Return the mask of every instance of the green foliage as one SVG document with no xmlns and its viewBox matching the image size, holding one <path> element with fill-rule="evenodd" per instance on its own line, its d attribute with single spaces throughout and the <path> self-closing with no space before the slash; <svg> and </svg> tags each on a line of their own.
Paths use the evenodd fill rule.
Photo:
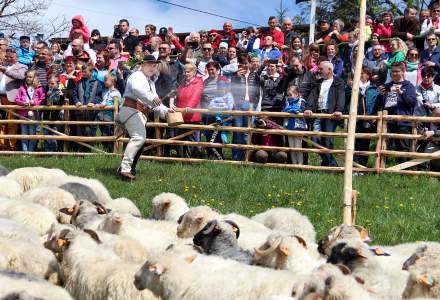
<svg viewBox="0 0 440 300">
<path fill-rule="evenodd" d="M 249 216 L 262 212 L 273 207 L 293 207 L 310 218 L 320 236 L 332 227 L 338 225 L 342 220 L 341 200 L 343 188 L 343 175 L 339 174 L 231 166 L 215 164 L 201 164 L 197 165 L 174 163 L 158 163 L 142 161 L 139 163 L 138 180 L 131 183 L 123 182 L 116 177 L 115 172 L 120 162 L 119 158 L 102 156 L 80 158 L 76 157 L 60 158 L 55 157 L 41 158 L 16 156 L 0 158 L 0 164 L 12 169 L 25 166 L 39 166 L 60 168 L 73 175 L 97 178 L 103 182 L 114 198 L 123 196 L 134 200 L 144 214 L 148 216 L 151 198 L 162 192 L 174 192 L 185 198 L 191 206 L 200 205 L 208 205 L 216 208 L 225 213 L 236 212 Z M 357 223 L 369 228 L 377 243 L 386 244 L 425 240 L 440 240 L 440 203 L 439 180 L 431 177 L 401 176 L 400 175 L 368 175 L 354 178 L 354 188 L 359 191 L 357 211 L 358 215 Z"/>
</svg>

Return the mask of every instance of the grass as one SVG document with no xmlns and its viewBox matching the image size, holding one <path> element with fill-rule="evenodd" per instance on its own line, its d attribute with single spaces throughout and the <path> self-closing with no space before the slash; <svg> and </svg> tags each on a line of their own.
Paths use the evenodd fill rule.
<svg viewBox="0 0 440 300">
<path fill-rule="evenodd" d="M 249 216 L 262 212 L 273 207 L 293 207 L 310 218 L 320 236 L 330 228 L 342 222 L 341 198 L 342 194 L 343 175 L 339 174 L 245 167 L 208 164 L 197 165 L 174 163 L 139 162 L 138 180 L 132 183 L 122 182 L 114 174 L 120 162 L 118 158 L 99 156 L 91 157 L 43 158 L 14 156 L 0 158 L 0 164 L 11 169 L 26 166 L 39 166 L 60 168 L 73 175 L 98 178 L 103 182 L 114 198 L 123 196 L 134 200 L 144 214 L 148 215 L 151 198 L 162 192 L 174 192 L 184 197 L 191 206 L 200 205 L 208 205 L 216 208 L 223 212 L 236 212 Z M 425 240 L 440 240 L 440 188 L 439 179 L 428 177 L 404 176 L 387 174 L 354 177 L 354 188 L 360 192 L 358 199 L 358 218 L 357 223 L 368 228 L 374 237 L 377 243 L 386 244 Z"/>
</svg>

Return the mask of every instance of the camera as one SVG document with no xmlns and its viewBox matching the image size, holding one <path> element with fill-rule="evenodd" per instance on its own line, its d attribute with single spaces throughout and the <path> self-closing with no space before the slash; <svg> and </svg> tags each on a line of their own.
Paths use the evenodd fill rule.
<svg viewBox="0 0 440 300">
<path fill-rule="evenodd" d="M 192 49 L 193 49 L 193 50 L 198 48 L 199 44 L 200 43 L 196 42 L 190 41 L 192 42 L 188 42 L 188 47 Z"/>
<path fill-rule="evenodd" d="M 120 29 L 118 24 L 116 25 L 114 25 L 114 29 L 113 38 L 117 39 L 121 39 L 122 37 L 122 33 Z"/>
</svg>

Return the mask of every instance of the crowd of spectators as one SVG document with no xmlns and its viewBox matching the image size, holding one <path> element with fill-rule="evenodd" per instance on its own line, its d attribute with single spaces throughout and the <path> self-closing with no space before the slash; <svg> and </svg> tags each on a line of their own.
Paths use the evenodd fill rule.
<svg viewBox="0 0 440 300">
<path fill-rule="evenodd" d="M 125 19 L 120 20 L 114 31 L 113 37 L 106 41 L 97 29 L 89 30 L 82 16 L 73 16 L 67 48 L 54 41 L 49 45 L 41 40 L 32 44 L 30 36 L 20 36 L 17 46 L 7 38 L 0 38 L 0 99 L 2 105 L 15 104 L 25 107 L 17 113 L 29 119 L 64 120 L 64 111 L 45 111 L 41 113 L 24 108 L 29 106 L 70 104 L 78 106 L 111 107 L 122 104 L 126 80 L 138 67 L 145 55 L 152 55 L 159 61 L 155 88 L 162 103 L 167 106 L 185 109 L 202 108 L 218 112 L 230 110 L 302 113 L 308 118 L 279 118 L 250 120 L 255 127 L 333 132 L 344 123 L 339 120 L 349 109 L 359 38 L 359 19 L 354 17 L 349 25 L 340 20 L 319 19 L 315 42 L 306 46 L 304 37 L 295 31 L 291 20 L 287 18 L 279 25 L 276 17 L 268 17 L 268 28 L 250 27 L 236 33 L 231 22 L 225 22 L 222 30 L 191 32 L 187 37 L 179 39 L 172 27 L 158 29 L 152 24 L 145 25 L 144 36 Z M 437 45 L 440 32 L 440 7 L 435 3 L 427 10 L 417 11 L 416 7 L 406 7 L 403 16 L 397 18 L 390 12 L 383 12 L 378 18 L 367 17 L 365 33 L 367 37 L 359 93 L 358 114 L 363 115 L 374 115 L 383 110 L 394 115 L 440 116 L 440 64 L 440 49 Z M 249 134 L 236 132 L 232 135 L 216 131 L 196 131 L 189 134 L 187 129 L 161 131 L 164 137 L 186 134 L 185 139 L 221 143 L 247 144 Z M 232 117 L 219 114 L 184 113 L 184 122 L 191 124 L 248 126 L 248 116 Z M 54 139 L 37 145 L 37 140 L 23 140 L 17 144 L 15 140 L 0 139 L 0 150 L 35 151 L 37 146 L 46 151 L 60 151 L 62 145 Z M 181 157 L 208 157 L 214 159 L 225 159 L 221 148 L 182 147 L 167 147 L 166 155 L 177 155 Z M 271 153 L 257 151 L 250 159 L 260 162 L 307 164 L 307 157 L 299 153 Z M 267 146 L 284 146 L 298 148 L 306 146 L 300 138 L 253 134 L 251 143 Z M 76 121 L 113 121 L 112 111 L 70 111 L 69 119 Z M 113 135 L 112 126 L 70 126 L 71 135 L 80 136 Z M 35 125 L 0 124 L 0 134 L 16 134 L 33 135 L 42 129 Z M 389 122 L 389 133 L 411 133 L 411 125 L 408 121 Z M 375 132 L 375 123 L 368 121 L 357 121 L 357 132 Z M 394 150 L 410 151 L 409 140 L 396 140 L 390 145 Z M 420 124 L 418 130 L 430 136 L 439 131 L 435 124 Z M 321 154 L 322 166 L 336 166 L 337 162 L 332 154 Z M 358 138 L 355 148 L 360 151 L 368 151 L 371 141 Z M 326 148 L 333 149 L 333 138 L 323 137 L 313 139 Z M 245 151 L 234 148 L 231 159 L 245 160 Z M 44 134 L 53 134 L 53 130 L 63 132 L 63 126 L 49 125 L 50 130 L 44 129 Z M 1 118 L 12 120 L 18 117 L 1 109 Z M 334 118 L 313 118 L 316 113 L 332 114 Z M 367 165 L 368 157 L 355 157 L 356 162 Z M 84 150 L 73 143 L 69 146 L 75 151 Z M 110 152 L 112 144 L 105 145 Z"/>
</svg>

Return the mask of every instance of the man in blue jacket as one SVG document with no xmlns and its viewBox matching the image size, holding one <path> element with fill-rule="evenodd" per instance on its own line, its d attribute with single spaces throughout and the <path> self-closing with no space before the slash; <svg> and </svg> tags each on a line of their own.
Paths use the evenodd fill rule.
<svg viewBox="0 0 440 300">
<path fill-rule="evenodd" d="M 391 69 L 391 81 L 379 87 L 379 97 L 378 95 L 379 110 L 387 110 L 389 115 L 406 115 L 410 116 L 413 115 L 414 109 L 417 103 L 416 91 L 414 86 L 408 81 L 404 79 L 404 74 L 405 66 L 403 62 L 399 62 L 394 64 Z M 411 123 L 407 121 L 399 121 L 395 122 L 388 122 L 388 132 L 392 133 L 407 134 L 411 134 Z M 398 151 L 410 151 L 410 141 L 405 139 L 393 139 L 392 148 Z"/>
<path fill-rule="evenodd" d="M 439 84 L 440 82 L 440 48 L 437 46 L 438 38 L 434 32 L 433 33 L 429 33 L 426 37 L 426 42 L 428 46 L 427 48 L 420 52 L 420 61 L 423 65 L 425 67 L 434 67 L 436 72 L 436 77 L 435 75 L 434 83 Z"/>
</svg>

